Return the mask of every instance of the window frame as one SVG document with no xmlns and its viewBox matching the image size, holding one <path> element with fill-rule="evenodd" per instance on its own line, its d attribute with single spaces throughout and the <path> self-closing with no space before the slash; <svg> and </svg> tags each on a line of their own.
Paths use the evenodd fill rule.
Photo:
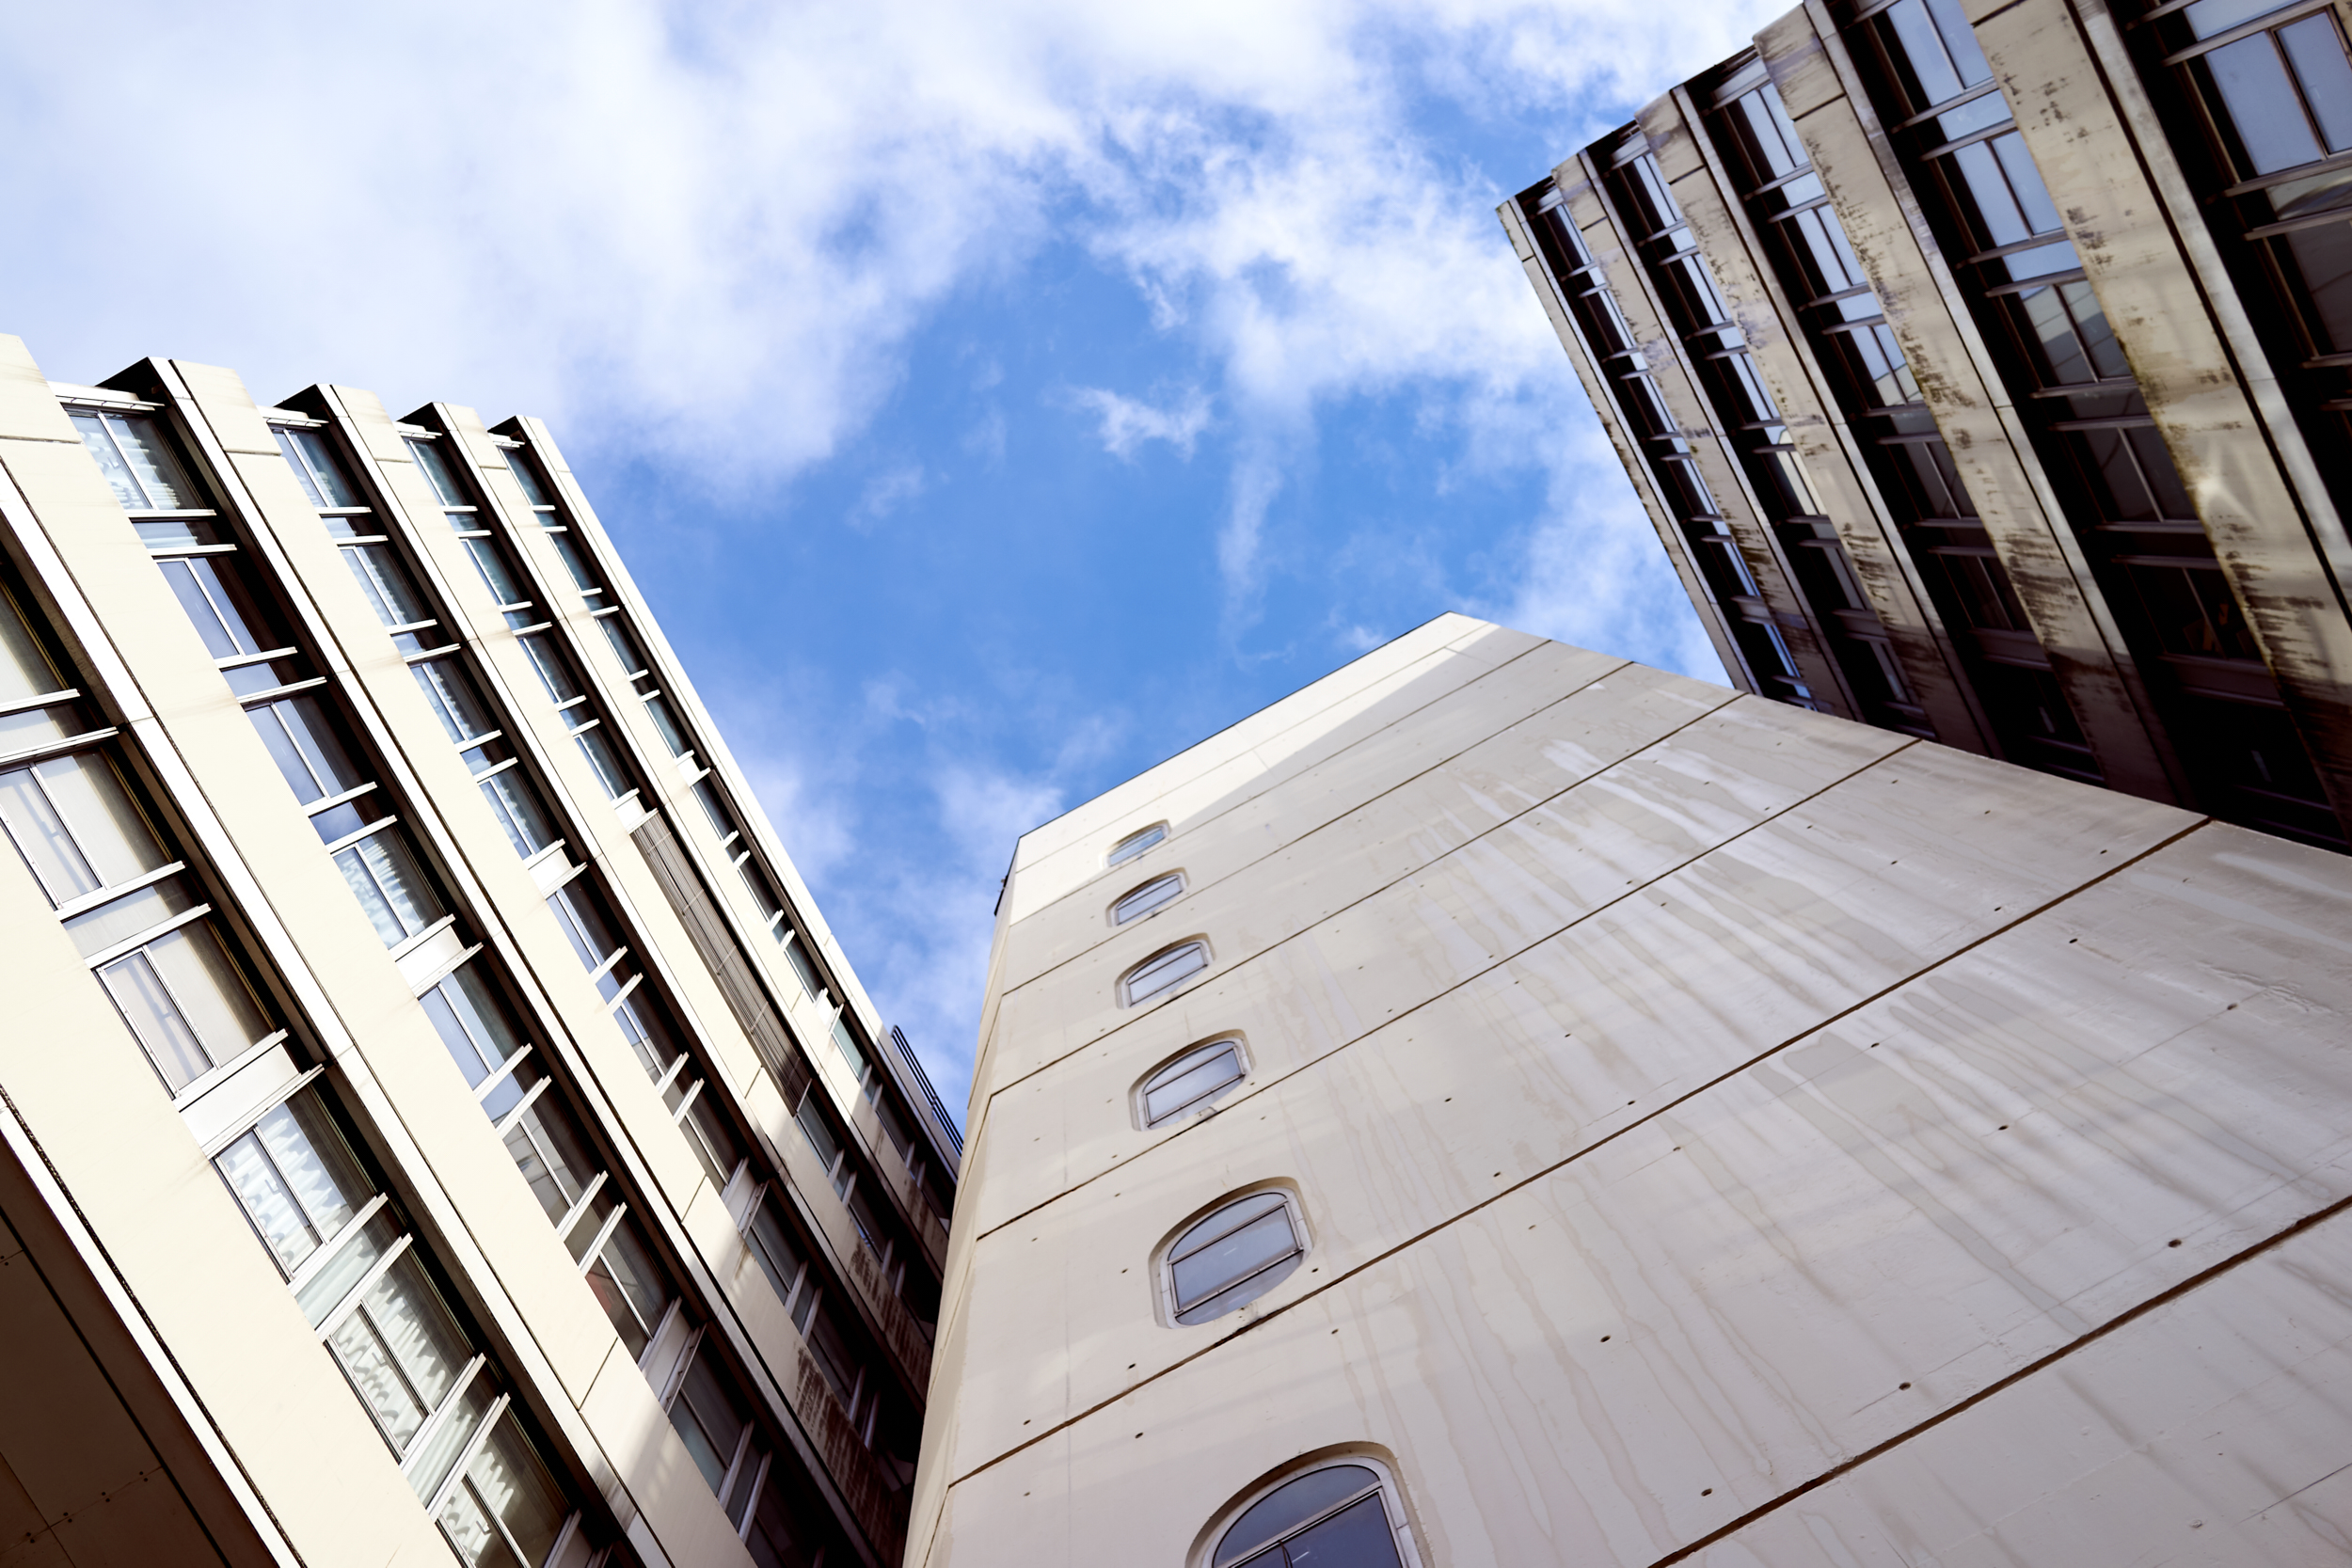
<svg viewBox="0 0 2352 1568">
<path fill-rule="evenodd" d="M 1214 954 L 1206 935 L 1194 935 L 1165 944 L 1121 973 L 1118 980 L 1116 993 L 1120 1006 L 1132 1008 L 1150 1006 L 1189 986 L 1196 978 L 1214 967 Z M 1199 949 L 1201 961 L 1198 967 L 1141 995 L 1136 994 L 1134 981 L 1154 967 L 1168 964 L 1180 955 L 1189 949 Z"/>
<path fill-rule="evenodd" d="M 1172 830 L 1168 822 L 1162 820 L 1146 826 L 1122 837 L 1105 853 L 1104 869 L 1113 868 L 1136 860 L 1172 837 Z"/>
<path fill-rule="evenodd" d="M 1262 1300 L 1289 1281 L 1313 1249 L 1312 1234 L 1305 1224 L 1303 1200 L 1294 1185 L 1279 1179 L 1231 1192 L 1195 1212 L 1172 1230 L 1153 1251 L 1153 1274 L 1165 1327 L 1196 1328 L 1214 1324 Z M 1279 1212 L 1286 1216 L 1294 1245 L 1288 1254 L 1224 1282 L 1187 1304 L 1174 1275 L 1177 1264 Z M 1263 1208 L 1187 1248 L 1184 1244 L 1226 1212 L 1271 1196 L 1279 1200 L 1274 1208 Z M 1269 1275 L 1260 1290 L 1187 1323 L 1187 1316 Z"/>
<path fill-rule="evenodd" d="M 1138 920 L 1149 918 L 1190 891 L 1184 870 L 1180 867 L 1136 884 L 1112 902 L 1107 912 L 1109 923 L 1115 929 Z M 1131 913 L 1120 912 L 1130 902 L 1169 882 L 1175 883 L 1173 891 Z"/>
<path fill-rule="evenodd" d="M 1370 1496 L 1379 1495 L 1401 1568 L 1422 1568 L 1416 1529 L 1395 1463 L 1384 1452 L 1351 1445 L 1325 1449 L 1284 1465 L 1236 1495 L 1203 1528 L 1188 1560 L 1189 1568 L 1241 1568 Z M 1249 1512 L 1282 1490 L 1320 1471 L 1354 1466 L 1372 1471 L 1375 1485 L 1350 1494 L 1286 1531 L 1246 1549 L 1248 1556 L 1224 1557 L 1222 1550 L 1227 1535 Z"/>
<path fill-rule="evenodd" d="M 1131 1106 L 1138 1131 L 1151 1132 L 1196 1117 L 1204 1109 L 1248 1081 L 1251 1069 L 1249 1054 L 1245 1039 L 1238 1032 L 1228 1032 L 1196 1042 L 1162 1061 L 1137 1081 L 1131 1092 Z M 1198 1055 L 1205 1066 L 1218 1047 L 1224 1047 L 1233 1058 L 1237 1071 L 1233 1078 L 1155 1117 L 1150 1112 L 1150 1095 L 1158 1081 Z M 1196 1069 L 1188 1068 L 1173 1076 L 1179 1079 Z"/>
</svg>

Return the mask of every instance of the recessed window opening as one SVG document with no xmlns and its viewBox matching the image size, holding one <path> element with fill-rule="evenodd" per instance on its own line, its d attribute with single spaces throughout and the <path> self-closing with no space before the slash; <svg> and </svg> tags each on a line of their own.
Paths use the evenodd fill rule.
<svg viewBox="0 0 2352 1568">
<path fill-rule="evenodd" d="M 1121 896 L 1114 905 L 1111 911 L 1113 925 L 1122 925 L 1154 911 L 1179 896 L 1184 890 L 1184 876 L 1179 871 L 1148 881 Z"/>
<path fill-rule="evenodd" d="M 1121 982 L 1122 998 L 1126 1006 L 1137 1006 L 1168 990 L 1208 967 L 1210 959 L 1206 942 L 1195 940 L 1162 952 L 1129 973 Z"/>
<path fill-rule="evenodd" d="M 1401 1512 L 1382 1473 L 1364 1463 L 1339 1463 L 1313 1469 L 1279 1485 L 1252 1505 L 1222 1533 L 1207 1568 L 1403 1568 L 1411 1548 L 1399 1549 L 1406 1538 Z"/>
<path fill-rule="evenodd" d="M 1183 1232 L 1166 1250 L 1166 1280 L 1176 1323 L 1188 1325 L 1209 1321 L 1265 1294 L 1294 1272 L 1305 1251 L 1294 1202 L 1285 1191 L 1260 1192 L 1222 1206 Z"/>
<path fill-rule="evenodd" d="M 1107 866 L 1116 866 L 1137 857 L 1168 837 L 1168 827 L 1167 823 L 1158 823 L 1134 833 L 1120 841 L 1109 853 L 1105 863 Z"/>
<path fill-rule="evenodd" d="M 1143 1125 L 1152 1128 L 1214 1100 L 1244 1077 L 1240 1041 L 1229 1037 L 1196 1047 L 1157 1069 L 1146 1079 L 1139 1090 Z"/>
</svg>

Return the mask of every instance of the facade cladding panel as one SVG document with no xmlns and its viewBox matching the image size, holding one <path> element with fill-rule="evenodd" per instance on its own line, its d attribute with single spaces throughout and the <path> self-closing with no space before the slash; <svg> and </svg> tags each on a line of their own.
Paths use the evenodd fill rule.
<svg viewBox="0 0 2352 1568">
<path fill-rule="evenodd" d="M 2352 58 L 2341 5 L 2151 0 L 1842 0 L 1792 12 L 1758 33 L 1754 49 L 1675 89 L 1501 209 L 1504 224 L 1738 684 L 1745 689 L 2342 850 L 2352 816 L 2352 548 L 2344 525 L 2352 356 Z"/>
<path fill-rule="evenodd" d="M 1447 615 L 1023 837 L 1001 902 L 970 1116 L 970 1153 L 907 1560 L 938 1568 L 1099 1561 L 1163 1568 L 1724 1563 L 2333 1561 L 2351 1520 L 2352 1402 L 2352 1079 L 2342 1046 L 2352 998 L 2352 882 L 2339 855 L 2130 795 Z M 1155 954 L 1196 941 L 1212 962 L 1141 1006 L 1121 1005 L 1120 981 Z M 1113 917 L 1127 890 L 1181 870 L 1184 891 L 1135 921 Z M 1126 835 L 1157 823 L 1165 833 L 1127 863 L 1107 863 Z M 1207 1087 L 1153 1102 L 1153 1090 L 1215 1061 Z"/>
<path fill-rule="evenodd" d="M 545 428 L 438 403 L 395 420 L 370 393 L 323 385 L 263 407 L 225 370 L 149 359 L 97 388 L 49 384 L 17 340 L 0 339 L 0 891 L 12 1019 L 0 1038 L 1 1536 L 44 1560 L 328 1563 L 889 1565 L 902 1557 L 959 1148 L 911 1056 L 886 1035 Z"/>
</svg>

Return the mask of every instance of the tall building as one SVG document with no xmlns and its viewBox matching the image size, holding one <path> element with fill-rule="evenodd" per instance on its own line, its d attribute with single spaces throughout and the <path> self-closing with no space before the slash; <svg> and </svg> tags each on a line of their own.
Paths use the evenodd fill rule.
<svg viewBox="0 0 2352 1568">
<path fill-rule="evenodd" d="M 1744 689 L 2342 849 L 2352 819 L 2352 75 L 2342 0 L 1812 0 L 1756 34 L 1753 48 L 1675 89 L 1500 209 L 1504 225 L 1734 682 Z"/>
<path fill-rule="evenodd" d="M 1118 1563 L 1141 1568 L 1454 1568 L 1695 1563 L 1793 1568 L 2339 1561 L 2352 1524 L 2352 875 L 2340 856 L 2168 806 L 1447 615 L 1022 837 L 1000 905 L 907 1562 L 933 1568 Z"/>
<path fill-rule="evenodd" d="M 395 420 L 372 393 L 326 385 L 262 407 L 229 371 L 151 358 L 95 388 L 49 383 L 16 339 L 0 339 L 0 896 L 8 1018 L 0 1032 L 0 1560 L 28 1564 L 421 1564 L 890 1568 L 900 1560 L 961 1145 L 901 1037 L 886 1032 L 544 425 L 437 403 Z"/>
</svg>

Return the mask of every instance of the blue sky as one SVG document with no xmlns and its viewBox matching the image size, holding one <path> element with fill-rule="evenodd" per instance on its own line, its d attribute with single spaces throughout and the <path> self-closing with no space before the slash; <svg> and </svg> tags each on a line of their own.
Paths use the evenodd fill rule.
<svg viewBox="0 0 2352 1568">
<path fill-rule="evenodd" d="M 1734 50 L 1775 6 L 1216 3 L 1146 8 L 1069 4 L 584 5 L 365 10 L 112 7 L 105 48 L 68 11 L 22 7 L 0 26 L 0 198 L 42 243 L 1 251 L 8 330 L 59 380 L 94 381 L 150 353 L 232 365 L 265 400 L 322 379 L 374 388 L 397 413 L 434 398 L 548 418 L 883 1014 L 905 1026 L 952 1106 L 962 1106 L 996 883 L 1017 834 L 1435 614 L 1454 609 L 1719 680 L 1717 666 L 1491 213 L 1495 203 L 1669 85 Z"/>
</svg>

